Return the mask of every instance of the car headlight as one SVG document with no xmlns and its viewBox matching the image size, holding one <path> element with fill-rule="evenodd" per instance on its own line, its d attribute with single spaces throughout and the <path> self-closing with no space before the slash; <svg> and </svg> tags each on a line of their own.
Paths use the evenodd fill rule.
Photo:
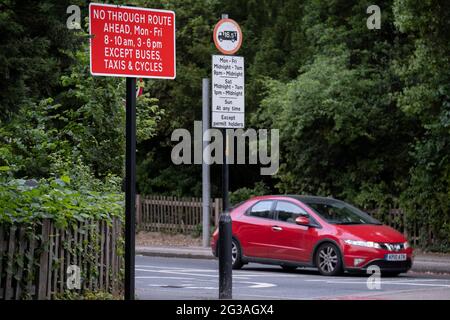
<svg viewBox="0 0 450 320">
<path fill-rule="evenodd" d="M 404 249 L 408 249 L 410 246 L 409 242 L 407 240 L 406 243 L 405 241 L 403 245 Z"/>
<path fill-rule="evenodd" d="M 381 247 L 378 243 L 370 241 L 351 240 L 344 240 L 345 243 L 350 245 L 357 246 L 372 248 L 381 249 Z"/>
</svg>

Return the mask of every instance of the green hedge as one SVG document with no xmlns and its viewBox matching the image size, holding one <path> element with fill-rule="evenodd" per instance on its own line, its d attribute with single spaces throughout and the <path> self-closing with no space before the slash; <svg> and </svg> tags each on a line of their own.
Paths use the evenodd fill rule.
<svg viewBox="0 0 450 320">
<path fill-rule="evenodd" d="M 124 209 L 123 202 L 123 194 L 92 191 L 81 189 L 76 190 L 70 186 L 70 179 L 67 175 L 57 179 L 44 179 L 30 183 L 22 179 L 0 180 L 0 223 L 14 224 L 31 223 L 37 222 L 44 218 L 53 220 L 59 228 L 65 228 L 69 225 L 87 219 L 110 221 L 114 217 L 123 218 Z"/>
</svg>

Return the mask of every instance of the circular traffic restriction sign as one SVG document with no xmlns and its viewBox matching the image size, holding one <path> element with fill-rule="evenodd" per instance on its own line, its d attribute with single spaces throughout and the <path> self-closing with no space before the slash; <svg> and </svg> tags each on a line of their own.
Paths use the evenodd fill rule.
<svg viewBox="0 0 450 320">
<path fill-rule="evenodd" d="M 229 55 L 233 54 L 238 51 L 241 46 L 242 42 L 242 32 L 238 24 L 234 20 L 226 18 L 228 19 L 222 19 L 215 25 L 213 36 L 215 45 L 219 51 L 225 54 Z"/>
</svg>

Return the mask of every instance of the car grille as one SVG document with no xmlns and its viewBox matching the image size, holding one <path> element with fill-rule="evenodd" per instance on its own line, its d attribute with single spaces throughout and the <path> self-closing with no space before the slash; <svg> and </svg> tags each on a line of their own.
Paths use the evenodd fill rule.
<svg viewBox="0 0 450 320">
<path fill-rule="evenodd" d="M 383 249 L 390 251 L 397 252 L 395 251 L 400 251 L 404 249 L 405 249 L 404 244 L 405 243 L 379 243 L 380 247 Z"/>
</svg>

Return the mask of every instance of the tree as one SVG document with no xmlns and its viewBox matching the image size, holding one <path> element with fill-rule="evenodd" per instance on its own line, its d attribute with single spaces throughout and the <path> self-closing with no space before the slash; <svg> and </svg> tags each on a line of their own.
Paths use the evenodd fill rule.
<svg viewBox="0 0 450 320">
<path fill-rule="evenodd" d="M 0 44 L 0 119 L 7 119 L 20 110 L 21 105 L 57 94 L 61 90 L 59 79 L 63 72 L 73 62 L 67 52 L 72 52 L 78 48 L 80 42 L 65 25 L 66 9 L 71 3 L 70 1 L 47 1 L 32 2 L 21 0 L 1 0 L 0 5 L 0 36 L 2 40 Z"/>
<path fill-rule="evenodd" d="M 410 217 L 415 218 L 422 227 L 430 226 L 428 230 L 422 230 L 423 233 L 432 233 L 436 243 L 429 243 L 430 246 L 449 246 L 450 221 L 450 76 L 448 72 L 450 65 L 448 54 L 450 50 L 450 36 L 448 32 L 450 25 L 450 4 L 445 1 L 430 1 L 396 0 L 394 6 L 395 22 L 400 31 L 408 34 L 413 44 L 410 50 L 406 52 L 403 60 L 398 61 L 396 70 L 404 86 L 398 97 L 398 105 L 410 118 L 416 120 L 420 127 L 415 134 L 415 141 L 411 145 L 411 152 L 414 162 L 410 169 L 410 178 L 403 194 L 402 202 Z"/>
<path fill-rule="evenodd" d="M 89 177 L 85 182 L 91 178 L 103 179 L 112 176 L 122 177 L 124 172 L 125 136 L 125 91 L 123 78 L 109 77 L 92 77 L 89 71 L 89 54 L 86 34 L 80 32 L 77 36 L 85 40 L 80 50 L 70 56 L 75 62 L 60 79 L 61 92 L 54 97 L 43 99 L 37 102 L 30 101 L 25 103 L 11 119 L 3 124 L 1 130 L 0 148 L 3 152 L 0 156 L 0 165 L 9 166 L 16 177 L 42 178 L 69 173 L 80 177 L 85 170 Z M 137 133 L 138 143 L 148 140 L 153 136 L 157 124 L 163 112 L 157 105 L 157 101 L 147 93 L 137 99 Z"/>
</svg>

